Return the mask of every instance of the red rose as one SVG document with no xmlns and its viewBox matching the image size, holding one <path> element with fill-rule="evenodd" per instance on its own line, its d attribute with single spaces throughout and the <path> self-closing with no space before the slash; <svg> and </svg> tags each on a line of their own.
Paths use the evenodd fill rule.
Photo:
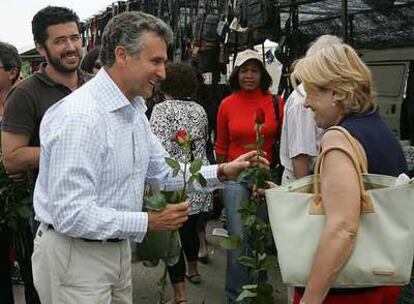
<svg viewBox="0 0 414 304">
<path fill-rule="evenodd" d="M 176 140 L 180 145 L 184 144 L 188 144 L 189 142 L 189 138 L 187 133 L 185 129 L 179 129 L 176 134 Z"/>
<path fill-rule="evenodd" d="M 256 111 L 255 116 L 255 122 L 256 124 L 260 124 L 260 125 L 264 124 L 265 120 L 265 113 L 263 109 L 262 108 L 258 108 Z"/>
</svg>

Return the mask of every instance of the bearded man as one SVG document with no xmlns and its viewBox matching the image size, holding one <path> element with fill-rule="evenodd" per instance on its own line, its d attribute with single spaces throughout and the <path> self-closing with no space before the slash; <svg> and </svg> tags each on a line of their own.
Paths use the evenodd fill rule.
<svg viewBox="0 0 414 304">
<path fill-rule="evenodd" d="M 6 98 L 5 106 L 2 123 L 1 141 L 4 165 L 10 177 L 17 179 L 21 178 L 23 173 L 27 173 L 34 186 L 37 175 L 40 151 L 39 142 L 39 126 L 44 114 L 49 107 L 75 90 L 86 81 L 86 75 L 79 70 L 80 63 L 82 58 L 82 39 L 79 29 L 79 17 L 69 8 L 48 6 L 36 13 L 32 21 L 32 29 L 35 45 L 38 52 L 44 57 L 46 62 L 40 66 L 40 70 L 13 87 Z M 25 261 L 19 261 L 23 279 L 25 283 L 26 303 L 39 303 L 33 284 L 30 259 L 33 248 L 33 235 L 37 225 L 32 225 L 31 229 L 27 229 L 28 248 L 32 250 L 26 254 Z"/>
<path fill-rule="evenodd" d="M 14 175 L 29 171 L 35 181 L 37 175 L 37 170 L 39 163 L 39 138 L 38 134 L 40 122 L 44 114 L 50 106 L 66 96 L 83 84 L 86 80 L 84 75 L 79 68 L 82 57 L 82 39 L 79 29 L 79 18 L 72 10 L 62 7 L 55 7 L 49 6 L 37 12 L 32 21 L 32 31 L 37 51 L 44 57 L 46 62 L 40 65 L 40 70 L 17 85 L 11 90 L 6 99 L 4 115 L 2 122 L 2 148 L 5 166 L 8 173 Z"/>
</svg>

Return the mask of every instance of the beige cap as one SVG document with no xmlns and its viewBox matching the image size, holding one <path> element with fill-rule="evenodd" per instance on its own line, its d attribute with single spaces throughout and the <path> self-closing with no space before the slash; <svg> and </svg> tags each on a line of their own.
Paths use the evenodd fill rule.
<svg viewBox="0 0 414 304">
<path fill-rule="evenodd" d="M 239 67 L 249 60 L 253 59 L 258 60 L 262 65 L 263 63 L 263 59 L 262 55 L 255 51 L 250 49 L 245 50 L 245 51 L 238 53 L 235 62 L 235 67 Z"/>
</svg>

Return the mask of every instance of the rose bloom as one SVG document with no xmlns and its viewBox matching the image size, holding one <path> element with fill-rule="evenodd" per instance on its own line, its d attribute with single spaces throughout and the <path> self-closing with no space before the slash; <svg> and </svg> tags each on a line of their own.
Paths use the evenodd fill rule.
<svg viewBox="0 0 414 304">
<path fill-rule="evenodd" d="M 176 140 L 180 145 L 183 144 L 187 144 L 189 142 L 189 138 L 187 133 L 186 130 L 182 129 L 179 129 L 176 134 Z"/>
<path fill-rule="evenodd" d="M 255 122 L 256 124 L 260 124 L 260 125 L 264 124 L 265 120 L 265 113 L 263 109 L 262 108 L 258 108 L 256 111 L 255 116 Z"/>
</svg>

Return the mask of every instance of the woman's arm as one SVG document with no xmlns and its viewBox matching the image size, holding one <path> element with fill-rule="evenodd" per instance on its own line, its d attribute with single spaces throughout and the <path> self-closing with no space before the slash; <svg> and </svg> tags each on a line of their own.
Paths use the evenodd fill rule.
<svg viewBox="0 0 414 304">
<path fill-rule="evenodd" d="M 220 104 L 217 116 L 217 121 L 215 150 L 217 163 L 222 163 L 227 161 L 230 135 L 229 136 L 228 119 L 227 112 L 225 108 L 226 104 L 224 101 Z"/>
<path fill-rule="evenodd" d="M 321 191 L 323 204 L 326 216 L 326 220 L 324 228 L 321 235 L 318 247 L 313 263 L 303 298 L 303 302 L 307 304 L 317 304 L 322 303 L 332 283 L 352 253 L 358 229 L 360 212 L 360 190 L 357 173 L 351 159 L 344 152 L 337 150 L 332 150 L 326 154 L 323 162 L 321 178 Z M 347 149 L 348 151 L 352 151 L 351 147 L 344 135 L 337 131 L 329 131 L 324 136 L 321 141 L 322 148 L 325 149 L 331 146 L 340 146 Z"/>
</svg>

